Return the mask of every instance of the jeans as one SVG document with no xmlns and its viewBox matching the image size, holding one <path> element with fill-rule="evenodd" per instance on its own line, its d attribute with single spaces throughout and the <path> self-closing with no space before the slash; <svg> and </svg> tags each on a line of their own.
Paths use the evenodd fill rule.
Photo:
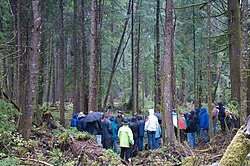
<svg viewBox="0 0 250 166">
<path fill-rule="evenodd" d="M 139 137 L 138 140 L 138 149 L 139 151 L 143 151 L 143 137 Z"/>
<path fill-rule="evenodd" d="M 216 121 L 215 123 L 214 121 L 212 125 L 214 126 L 212 126 L 213 128 L 213 133 L 216 134 Z"/>
<path fill-rule="evenodd" d="M 155 131 L 147 131 L 148 146 L 149 151 L 150 149 L 154 149 L 155 141 Z"/>
<path fill-rule="evenodd" d="M 155 143 L 154 147 L 156 150 L 159 146 L 159 144 L 160 138 L 155 138 Z"/>
<path fill-rule="evenodd" d="M 116 154 L 118 150 L 117 140 L 112 140 L 113 145 L 113 149 Z"/>
<path fill-rule="evenodd" d="M 125 154 L 125 158 L 127 162 L 130 156 L 130 147 L 126 148 L 127 147 L 121 147 L 121 151 L 120 156 L 123 160 L 124 158 L 124 152 Z"/>
<path fill-rule="evenodd" d="M 187 137 L 189 146 L 192 148 L 196 147 L 195 146 L 195 134 L 193 133 L 187 133 Z"/>
</svg>

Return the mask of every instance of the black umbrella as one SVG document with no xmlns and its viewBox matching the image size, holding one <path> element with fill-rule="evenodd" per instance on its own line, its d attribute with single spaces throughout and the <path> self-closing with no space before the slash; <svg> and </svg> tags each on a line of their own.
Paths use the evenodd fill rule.
<svg viewBox="0 0 250 166">
<path fill-rule="evenodd" d="M 84 119 L 85 122 L 91 122 L 96 121 L 101 119 L 104 114 L 103 112 L 91 112 L 93 113 L 89 113 Z"/>
</svg>

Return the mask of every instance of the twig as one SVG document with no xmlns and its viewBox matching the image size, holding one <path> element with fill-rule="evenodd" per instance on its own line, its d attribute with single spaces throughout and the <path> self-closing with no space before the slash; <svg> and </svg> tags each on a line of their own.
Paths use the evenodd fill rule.
<svg viewBox="0 0 250 166">
<path fill-rule="evenodd" d="M 19 159 L 24 160 L 33 161 L 47 166 L 54 166 L 44 161 L 39 160 L 35 159 L 27 158 L 21 158 Z"/>
<path fill-rule="evenodd" d="M 219 157 L 223 156 L 223 154 L 220 154 L 213 156 L 209 158 L 205 158 L 205 160 L 211 160 L 216 158 Z"/>
</svg>

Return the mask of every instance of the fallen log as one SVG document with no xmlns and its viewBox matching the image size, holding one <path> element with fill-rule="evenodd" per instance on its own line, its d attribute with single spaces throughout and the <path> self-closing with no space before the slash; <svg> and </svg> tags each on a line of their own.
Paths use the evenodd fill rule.
<svg viewBox="0 0 250 166">
<path fill-rule="evenodd" d="M 250 119 L 248 116 L 248 120 L 245 125 L 240 128 L 237 133 L 234 137 L 232 141 L 226 150 L 226 151 L 223 156 L 219 163 L 219 165 L 242 165 L 247 156 L 250 152 L 250 140 L 244 132 L 246 132 L 246 128 L 249 127 Z"/>
<path fill-rule="evenodd" d="M 26 160 L 31 161 L 41 164 L 48 166 L 54 166 L 44 161 L 39 160 L 35 159 L 27 158 L 20 158 L 21 160 L 28 161 Z"/>
</svg>

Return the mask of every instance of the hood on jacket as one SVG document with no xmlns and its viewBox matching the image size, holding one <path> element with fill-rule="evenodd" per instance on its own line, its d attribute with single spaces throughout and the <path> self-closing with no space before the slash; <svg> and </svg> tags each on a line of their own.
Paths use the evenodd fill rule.
<svg viewBox="0 0 250 166">
<path fill-rule="evenodd" d="M 73 117 L 73 119 L 77 119 L 78 115 L 76 114 L 74 114 Z"/>
<path fill-rule="evenodd" d="M 207 112 L 206 108 L 201 108 L 201 114 L 206 113 Z"/>
<path fill-rule="evenodd" d="M 218 104 L 219 108 L 222 108 L 223 106 L 223 105 L 220 101 Z"/>
<path fill-rule="evenodd" d="M 114 121 L 115 120 L 114 116 L 109 116 L 109 118 L 107 118 L 111 121 Z"/>
<path fill-rule="evenodd" d="M 137 121 L 136 117 L 132 117 L 131 120 L 131 122 L 136 122 Z"/>
<path fill-rule="evenodd" d="M 199 108 L 195 108 L 196 114 L 199 114 L 200 113 L 200 109 Z"/>
<path fill-rule="evenodd" d="M 149 115 L 154 115 L 154 109 L 149 109 Z"/>
<path fill-rule="evenodd" d="M 138 115 L 136 117 L 138 121 L 142 120 L 142 116 Z"/>
</svg>

